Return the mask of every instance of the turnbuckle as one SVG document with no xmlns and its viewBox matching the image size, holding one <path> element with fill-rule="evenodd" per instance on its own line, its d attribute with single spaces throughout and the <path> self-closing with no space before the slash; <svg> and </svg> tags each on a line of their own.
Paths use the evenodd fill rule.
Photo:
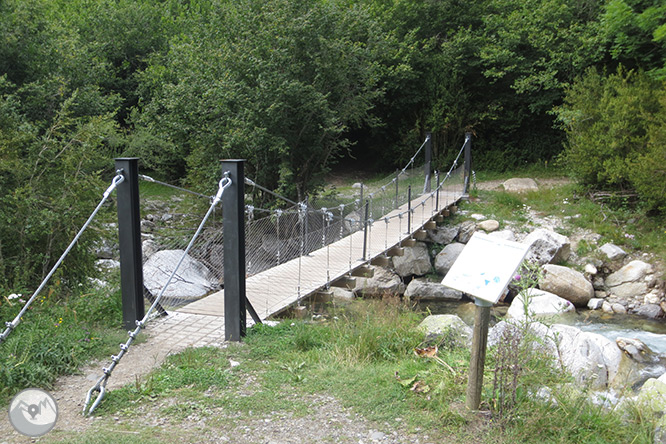
<svg viewBox="0 0 666 444">
<path fill-rule="evenodd" d="M 98 406 L 100 404 L 106 393 L 106 386 L 110 373 L 108 369 L 104 368 L 104 374 L 90 390 L 88 391 L 82 414 L 89 417 Z M 99 394 L 92 404 L 86 414 L 86 412 L 95 392 L 98 392 Z"/>
</svg>

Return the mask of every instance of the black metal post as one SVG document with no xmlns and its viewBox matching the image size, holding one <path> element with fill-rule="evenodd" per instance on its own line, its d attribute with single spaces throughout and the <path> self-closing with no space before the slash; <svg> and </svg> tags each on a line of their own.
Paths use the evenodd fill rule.
<svg viewBox="0 0 666 444">
<path fill-rule="evenodd" d="M 472 137 L 472 133 L 468 132 L 466 135 L 466 140 L 464 152 L 464 187 L 463 194 L 467 194 L 469 191 L 469 184 L 471 176 L 471 157 Z"/>
<path fill-rule="evenodd" d="M 411 185 L 409 185 L 408 188 L 408 213 L 407 211 L 408 216 L 407 229 L 407 233 L 411 234 Z"/>
<path fill-rule="evenodd" d="M 363 260 L 366 260 L 367 256 L 367 236 L 368 228 L 369 206 L 369 199 L 366 199 L 365 207 L 364 222 L 364 229 L 363 250 Z"/>
<path fill-rule="evenodd" d="M 436 213 L 438 211 L 439 203 L 440 183 L 439 182 L 439 171 L 435 171 L 436 181 L 436 194 L 435 205 L 435 209 Z"/>
<path fill-rule="evenodd" d="M 227 174 L 232 183 L 225 191 L 222 197 L 223 225 L 224 239 L 224 301 L 225 323 L 225 339 L 231 341 L 241 341 L 246 331 L 246 297 L 245 266 L 245 240 L 244 217 L 244 160 L 222 160 L 222 173 Z"/>
<path fill-rule="evenodd" d="M 118 185 L 116 190 L 117 196 L 117 206 L 120 258 L 121 287 L 122 299 L 123 325 L 127 329 L 135 329 L 137 320 L 142 320 L 145 314 L 143 291 L 142 251 L 141 240 L 138 170 L 138 158 L 116 158 L 115 165 L 117 170 L 121 170 L 125 180 Z"/>
<path fill-rule="evenodd" d="M 307 195 L 304 201 L 305 208 L 304 209 L 304 234 L 303 238 L 304 246 L 304 250 L 303 254 L 308 256 L 310 251 L 308 245 L 307 241 L 309 233 L 309 219 L 308 214 L 309 198 Z"/>
<path fill-rule="evenodd" d="M 425 171 L 425 176 L 424 193 L 427 193 L 431 191 L 431 170 L 432 148 L 432 135 L 431 131 L 426 133 L 425 154 L 425 163 L 424 167 Z"/>
</svg>

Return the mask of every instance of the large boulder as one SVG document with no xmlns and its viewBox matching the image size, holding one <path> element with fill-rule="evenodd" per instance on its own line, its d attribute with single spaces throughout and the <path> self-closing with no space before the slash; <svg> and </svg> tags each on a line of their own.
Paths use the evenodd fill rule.
<svg viewBox="0 0 666 444">
<path fill-rule="evenodd" d="M 554 294 L 542 290 L 534 289 L 527 290 L 528 300 L 527 310 L 528 310 L 530 319 L 540 318 L 557 315 L 574 310 L 574 306 L 568 301 Z M 525 320 L 525 304 L 523 294 L 519 294 L 512 302 L 506 315 L 508 319 Z"/>
<path fill-rule="evenodd" d="M 530 191 L 538 191 L 538 187 L 537 182 L 530 178 L 512 178 L 507 180 L 502 184 L 506 192 L 514 192 L 518 193 Z"/>
<path fill-rule="evenodd" d="M 634 260 L 629 263 L 616 272 L 608 276 L 604 282 L 612 294 L 620 298 L 628 298 L 646 294 L 649 290 L 646 278 L 648 275 L 652 274 L 653 270 L 651 265 L 639 260 Z"/>
<path fill-rule="evenodd" d="M 180 303 L 188 302 L 198 299 L 220 287 L 214 276 L 206 266 L 187 254 L 183 259 L 182 263 L 163 294 L 163 298 L 172 298 Z M 151 256 L 146 262 L 143 267 L 144 285 L 154 296 L 158 295 L 167 282 L 184 253 L 184 250 L 161 250 Z"/>
<path fill-rule="evenodd" d="M 405 289 L 401 278 L 396 273 L 381 267 L 375 267 L 373 277 L 369 278 L 357 277 L 355 290 L 363 296 L 371 296 L 380 297 L 386 295 L 399 295 L 404 293 Z"/>
<path fill-rule="evenodd" d="M 577 328 L 566 325 L 556 324 L 550 328 L 557 340 L 559 356 L 561 362 L 579 384 L 590 389 L 606 389 L 617 375 L 622 355 L 620 350 L 613 341 L 596 333 L 584 332 Z"/>
<path fill-rule="evenodd" d="M 459 232 L 460 227 L 458 225 L 454 226 L 446 225 L 441 226 L 433 230 L 427 230 L 428 236 L 431 242 L 443 245 L 446 245 L 450 243 L 455 239 Z"/>
<path fill-rule="evenodd" d="M 438 254 L 435 259 L 435 268 L 438 274 L 442 275 L 446 275 L 464 248 L 465 244 L 455 242 L 444 247 Z"/>
<path fill-rule="evenodd" d="M 418 242 L 412 247 L 404 247 L 404 256 L 397 256 L 393 257 L 393 265 L 396 273 L 402 277 L 413 275 L 421 276 L 426 274 L 431 271 L 432 266 L 430 260 L 428 249 L 425 243 Z"/>
<path fill-rule="evenodd" d="M 578 307 L 583 307 L 595 296 L 593 285 L 587 280 L 583 274 L 570 268 L 551 264 L 547 264 L 543 266 L 544 274 L 539 286 L 543 290 L 557 295 L 571 302 Z"/>
<path fill-rule="evenodd" d="M 638 339 L 632 338 L 618 337 L 616 340 L 617 347 L 622 351 L 622 356 L 616 377 L 612 382 L 613 387 L 620 390 L 627 388 L 631 388 L 635 389 L 641 386 L 647 379 L 662 376 L 666 370 L 666 360 L 662 357 L 655 353 L 644 343 Z"/>
<path fill-rule="evenodd" d="M 448 300 L 457 301 L 461 300 L 463 295 L 460 291 L 452 289 L 436 282 L 431 282 L 420 279 L 413 279 L 408 285 L 403 296 L 408 299 L 433 300 L 437 301 Z"/>
<path fill-rule="evenodd" d="M 526 260 L 536 262 L 542 265 L 548 263 L 555 263 L 564 261 L 569 258 L 571 251 L 571 247 L 569 239 L 565 236 L 559 234 L 551 230 L 539 228 L 529 234 L 522 242 L 531 246 L 526 256 Z"/>
<path fill-rule="evenodd" d="M 446 337 L 462 345 L 470 345 L 473 333 L 472 328 L 467 325 L 458 316 L 449 314 L 440 314 L 438 315 L 431 315 L 427 317 L 421 322 L 417 328 L 425 334 L 427 342 L 439 342 L 440 337 Z"/>
</svg>

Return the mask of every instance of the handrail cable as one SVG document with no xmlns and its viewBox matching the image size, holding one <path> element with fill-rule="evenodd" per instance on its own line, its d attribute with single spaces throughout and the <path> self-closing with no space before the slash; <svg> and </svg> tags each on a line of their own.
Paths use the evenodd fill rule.
<svg viewBox="0 0 666 444">
<path fill-rule="evenodd" d="M 12 331 L 17 327 L 26 312 L 32 303 L 44 288 L 50 279 L 86 229 L 89 226 L 96 215 L 118 184 L 122 183 L 125 179 L 122 170 L 117 170 L 116 175 L 112 180 L 111 184 L 103 194 L 103 197 L 82 227 L 47 275 L 42 281 L 40 285 L 13 320 L 13 321 L 4 323 L 6 328 L 0 336 L 0 345 L 4 342 Z"/>
<path fill-rule="evenodd" d="M 210 198 L 210 196 L 200 193 L 181 187 L 164 182 L 155 179 L 149 176 L 140 174 L 139 173 L 138 177 L 143 180 L 155 183 L 185 192 L 198 196 L 206 198 Z"/>
<path fill-rule="evenodd" d="M 233 183 L 226 172 L 224 176 L 220 181 L 217 194 L 212 199 L 211 205 L 185 250 L 176 266 L 162 289 L 145 314 L 142 320 L 136 322 L 136 328 L 132 331 L 128 332 L 129 338 L 125 343 L 120 345 L 120 353 L 111 357 L 112 361 L 108 368 L 103 368 L 104 374 L 88 392 L 84 403 L 83 414 L 89 415 L 93 413 L 104 397 L 106 392 L 106 385 L 111 374 L 118 363 L 128 350 L 134 340 L 140 332 L 149 318 L 150 315 L 159 303 L 162 297 L 197 238 L 201 232 L 204 225 L 221 199 L 225 189 Z M 86 414 L 86 412 L 95 392 L 100 393 L 90 407 Z"/>
</svg>

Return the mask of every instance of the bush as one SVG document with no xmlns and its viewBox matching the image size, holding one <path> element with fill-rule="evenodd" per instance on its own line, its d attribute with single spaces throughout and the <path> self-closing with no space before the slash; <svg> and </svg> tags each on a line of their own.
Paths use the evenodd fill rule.
<svg viewBox="0 0 666 444">
<path fill-rule="evenodd" d="M 635 190 L 644 203 L 650 208 L 663 210 L 666 206 L 666 191 L 663 178 L 665 171 L 663 166 L 666 159 L 666 90 L 663 82 L 656 81 L 644 73 L 629 71 L 619 68 L 617 73 L 606 77 L 591 69 L 568 90 L 564 105 L 557 110 L 559 120 L 563 125 L 567 135 L 567 145 L 560 159 L 576 180 L 583 185 L 610 190 Z"/>
</svg>

